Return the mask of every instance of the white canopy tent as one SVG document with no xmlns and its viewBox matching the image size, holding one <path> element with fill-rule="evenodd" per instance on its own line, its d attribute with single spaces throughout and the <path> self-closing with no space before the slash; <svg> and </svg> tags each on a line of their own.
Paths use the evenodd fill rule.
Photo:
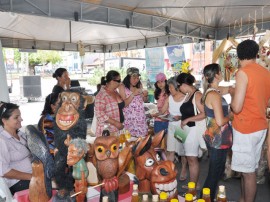
<svg viewBox="0 0 270 202">
<path fill-rule="evenodd" d="M 191 42 L 195 40 L 222 39 L 228 36 L 236 36 L 250 34 L 254 33 L 254 26 L 261 33 L 270 26 L 270 5 L 268 0 L 262 0 L 258 1 L 250 0 L 219 0 L 215 1 L 203 0 L 149 0 L 145 1 L 137 0 L 24 0 L 1 0 L 0 5 L 0 37 L 3 47 L 47 49 L 56 50 L 77 50 L 77 44 L 80 39 L 83 43 L 86 51 L 105 52 L 171 45 Z"/>
</svg>

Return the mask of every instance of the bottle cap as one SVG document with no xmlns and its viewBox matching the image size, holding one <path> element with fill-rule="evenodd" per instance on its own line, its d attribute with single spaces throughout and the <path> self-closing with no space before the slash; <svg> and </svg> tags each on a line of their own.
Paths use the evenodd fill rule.
<svg viewBox="0 0 270 202">
<path fill-rule="evenodd" d="M 188 188 L 195 189 L 195 182 L 189 182 L 188 184 Z"/>
<path fill-rule="evenodd" d="M 219 188 L 219 190 L 223 192 L 224 190 L 225 192 L 225 186 L 224 185 L 220 185 Z"/>
<path fill-rule="evenodd" d="M 108 196 L 103 196 L 102 198 L 102 202 L 109 202 Z"/>
<path fill-rule="evenodd" d="M 203 194 L 206 195 L 210 195 L 210 189 L 208 188 L 203 188 Z"/>
<path fill-rule="evenodd" d="M 143 195 L 143 200 L 146 201 L 148 200 L 148 195 L 146 194 Z"/>
<path fill-rule="evenodd" d="M 198 199 L 197 202 L 205 202 L 205 200 L 203 199 Z"/>
<path fill-rule="evenodd" d="M 158 195 L 152 195 L 152 201 L 154 202 L 158 202 Z"/>
<path fill-rule="evenodd" d="M 168 198 L 168 196 L 166 192 L 161 192 L 160 195 L 160 199 L 162 199 L 163 200 Z"/>
<path fill-rule="evenodd" d="M 186 194 L 185 196 L 185 200 L 189 201 L 193 201 L 193 195 L 191 194 Z"/>
<path fill-rule="evenodd" d="M 178 202 L 178 199 L 171 199 L 170 202 Z"/>
<path fill-rule="evenodd" d="M 133 184 L 133 190 L 138 190 L 138 184 Z"/>
</svg>

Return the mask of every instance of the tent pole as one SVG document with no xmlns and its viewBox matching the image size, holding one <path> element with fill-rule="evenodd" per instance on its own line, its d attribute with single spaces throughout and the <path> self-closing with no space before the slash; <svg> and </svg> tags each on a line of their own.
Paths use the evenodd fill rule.
<svg viewBox="0 0 270 202">
<path fill-rule="evenodd" d="M 0 54 L 0 82 L 1 90 L 0 97 L 0 101 L 8 102 L 10 101 L 8 88 L 7 81 L 6 72 L 4 63 L 4 59 L 3 55 L 2 46 L 1 39 L 0 41 L 0 51 L 1 49 Z"/>
</svg>

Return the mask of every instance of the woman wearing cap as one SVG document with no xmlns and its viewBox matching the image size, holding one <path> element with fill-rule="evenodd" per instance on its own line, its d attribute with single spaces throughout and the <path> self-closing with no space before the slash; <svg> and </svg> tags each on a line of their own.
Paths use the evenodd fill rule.
<svg viewBox="0 0 270 202">
<path fill-rule="evenodd" d="M 3 103 L 0 108 L 0 124 L 3 129 L 0 133 L 0 176 L 4 179 L 12 194 L 19 191 L 24 190 L 29 188 L 29 184 L 32 176 L 31 155 L 27 147 L 26 139 L 26 135 L 20 131 L 22 119 L 20 111 L 18 106 L 14 104 L 10 103 Z"/>
<path fill-rule="evenodd" d="M 125 107 L 125 103 L 117 91 L 117 89 L 121 83 L 121 79 L 120 74 L 116 71 L 112 70 L 107 73 L 107 74 L 104 81 L 105 85 L 101 87 L 101 88 L 95 99 L 95 115 L 97 119 L 96 130 L 96 136 L 101 136 L 104 129 L 104 126 L 107 125 L 108 127 L 107 129 L 112 133 L 117 133 L 124 127 L 123 125 L 124 121 L 123 108 Z"/>
<path fill-rule="evenodd" d="M 70 88 L 70 80 L 68 72 L 65 68 L 58 68 L 58 70 L 57 68 L 53 74 L 53 78 L 56 78 L 57 82 L 57 83 L 54 87 L 52 91 L 54 93 L 58 94 Z"/>
<path fill-rule="evenodd" d="M 182 115 L 181 120 L 181 127 L 188 126 L 189 130 L 187 137 L 184 143 L 185 153 L 188 162 L 190 174 L 190 181 L 195 182 L 197 185 L 199 174 L 199 164 L 198 160 L 199 150 L 199 141 L 197 137 L 196 131 L 196 127 L 195 122 L 201 120 L 205 118 L 204 107 L 201 102 L 202 94 L 199 90 L 194 87 L 195 77 L 188 73 L 181 73 L 177 78 L 178 85 L 181 92 L 187 95 L 184 103 L 180 106 L 180 111 Z M 197 115 L 195 115 L 194 104 L 199 111 Z M 195 96 L 195 103 L 193 103 L 193 99 Z M 187 188 L 185 184 L 182 188 Z"/>
<path fill-rule="evenodd" d="M 144 104 L 143 95 L 143 91 L 142 84 L 140 80 L 140 78 L 139 69 L 135 67 L 132 67 L 127 69 L 127 75 L 124 79 L 123 81 L 123 85 L 119 86 L 119 92 L 123 100 L 125 100 L 126 107 L 123 110 L 125 119 L 124 123 L 125 127 L 130 133 L 133 136 L 139 137 L 148 135 L 147 134 L 147 126 L 145 112 L 143 102 Z"/>
<path fill-rule="evenodd" d="M 170 94 L 169 88 L 166 77 L 164 73 L 160 73 L 156 75 L 156 83 L 154 84 L 155 86 L 154 96 L 157 101 L 157 106 L 159 113 L 152 116 L 155 117 L 154 128 L 154 132 L 157 133 L 163 130 L 166 130 L 167 132 L 168 126 L 168 121 L 165 121 L 158 117 L 156 116 L 158 115 L 167 114 L 170 112 L 167 110 L 161 114 L 162 108 L 164 105 L 166 100 Z"/>
</svg>

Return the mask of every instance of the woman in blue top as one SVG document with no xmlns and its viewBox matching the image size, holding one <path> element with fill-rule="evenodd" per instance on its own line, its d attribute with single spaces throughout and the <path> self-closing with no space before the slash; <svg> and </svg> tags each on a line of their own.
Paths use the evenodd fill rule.
<svg viewBox="0 0 270 202">
<path fill-rule="evenodd" d="M 214 201 L 216 194 L 216 190 L 219 180 L 221 179 L 225 169 L 225 165 L 227 153 L 232 144 L 232 131 L 230 123 L 229 112 L 229 107 L 226 101 L 221 94 L 219 84 L 223 80 L 221 69 L 218 64 L 210 64 L 205 66 L 203 71 L 204 77 L 204 82 L 205 86 L 204 93 L 202 99 L 204 106 L 207 123 L 207 129 L 204 135 L 204 138 L 206 142 L 210 156 L 209 161 L 209 166 L 208 175 L 205 182 L 203 187 L 210 188 L 211 192 L 211 201 Z"/>
<path fill-rule="evenodd" d="M 42 115 L 38 123 L 38 128 L 46 137 L 47 141 L 49 145 L 50 153 L 53 154 L 54 148 L 55 150 L 54 139 L 54 129 L 55 117 L 55 113 L 59 103 L 58 93 L 50 93 L 46 98 L 44 108 L 41 114 Z"/>
</svg>

